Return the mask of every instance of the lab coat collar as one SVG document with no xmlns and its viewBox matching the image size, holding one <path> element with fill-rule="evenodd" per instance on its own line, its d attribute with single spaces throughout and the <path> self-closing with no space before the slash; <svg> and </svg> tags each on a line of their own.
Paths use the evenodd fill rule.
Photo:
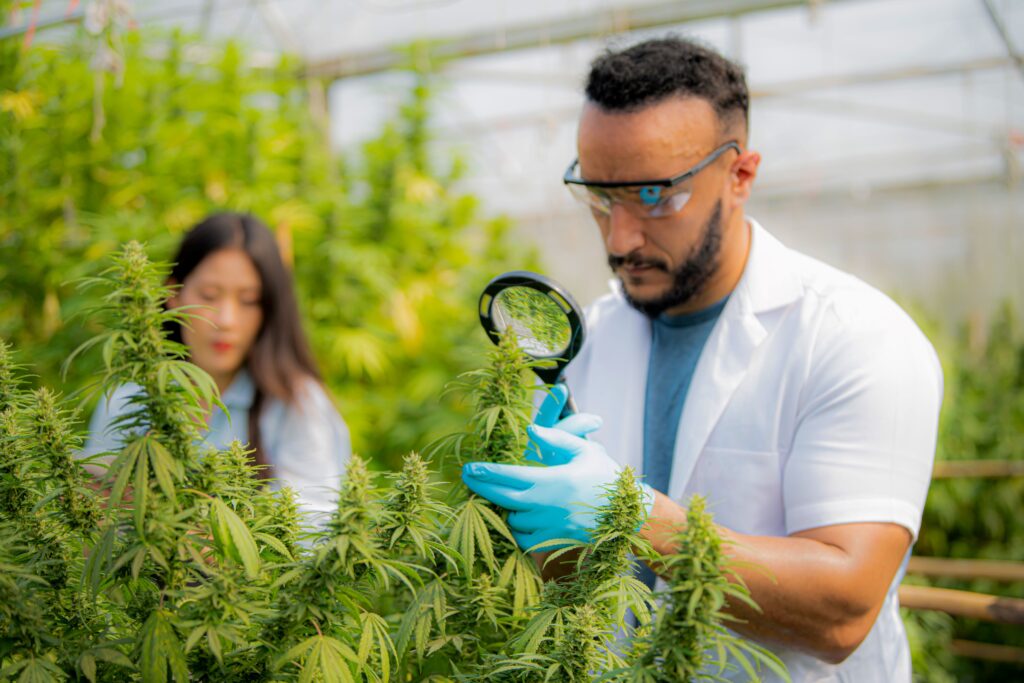
<svg viewBox="0 0 1024 683">
<path fill-rule="evenodd" d="M 759 315 L 783 306 L 799 298 L 802 286 L 790 261 L 791 253 L 754 220 L 748 219 L 751 231 L 751 244 L 747 262 L 741 277 L 707 342 L 696 367 L 677 431 L 669 493 L 674 499 L 682 498 L 697 461 L 726 406 L 747 373 L 752 355 L 769 333 Z"/>
<path fill-rule="evenodd" d="M 747 218 L 751 233 L 750 250 L 743 274 L 706 343 L 695 370 L 676 435 L 672 474 L 668 494 L 681 501 L 696 463 L 726 406 L 747 373 L 751 358 L 760 344 L 769 335 L 762 315 L 796 300 L 801 296 L 802 286 L 792 260 L 792 253 L 754 220 Z M 606 387 L 606 395 L 621 397 L 627 395 L 638 397 L 624 410 L 632 416 L 623 426 L 624 443 L 642 443 L 643 401 L 651 334 L 649 319 L 629 307 L 622 297 L 621 284 L 616 280 L 613 287 L 621 306 L 628 309 L 628 315 L 610 330 L 631 352 L 622 360 L 630 370 L 622 373 L 616 381 L 624 384 L 618 388 Z"/>
<path fill-rule="evenodd" d="M 759 314 L 781 307 L 801 297 L 802 286 L 790 261 L 792 253 L 753 219 L 747 218 L 751 231 L 751 246 L 744 272 L 732 296 L 743 302 L 743 308 L 753 314 Z"/>
</svg>

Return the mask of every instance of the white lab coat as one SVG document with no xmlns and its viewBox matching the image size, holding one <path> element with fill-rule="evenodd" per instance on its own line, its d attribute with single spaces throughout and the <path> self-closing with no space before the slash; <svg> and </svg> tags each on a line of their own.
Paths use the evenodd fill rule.
<svg viewBox="0 0 1024 683">
<path fill-rule="evenodd" d="M 678 429 L 668 496 L 682 504 L 695 492 L 705 496 L 717 523 L 741 533 L 778 536 L 827 525 L 858 522 L 893 522 L 907 527 L 916 539 L 931 473 L 942 390 L 941 368 L 933 348 L 911 319 L 887 297 L 859 280 L 787 248 L 751 219 L 752 243 L 744 273 L 715 326 L 698 361 Z M 603 416 L 605 426 L 591 437 L 604 445 L 612 457 L 642 473 L 644 404 L 651 335 L 650 321 L 627 304 L 615 284 L 613 291 L 587 309 L 588 341 L 565 375 L 581 411 Z M 903 573 L 901 568 L 871 634 L 852 656 L 836 667 L 794 650 L 776 649 L 796 681 L 910 681 L 909 654 L 895 592 Z"/>
</svg>

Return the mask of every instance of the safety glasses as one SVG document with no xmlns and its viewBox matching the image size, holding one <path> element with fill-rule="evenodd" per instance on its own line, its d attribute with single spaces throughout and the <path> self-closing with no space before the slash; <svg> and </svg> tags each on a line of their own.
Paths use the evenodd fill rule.
<svg viewBox="0 0 1024 683">
<path fill-rule="evenodd" d="M 681 211 L 688 201 L 692 192 L 677 186 L 694 176 L 730 149 L 734 149 L 739 153 L 743 153 L 737 141 L 729 141 L 714 150 L 691 169 L 671 178 L 623 182 L 588 181 L 579 176 L 579 159 L 573 160 L 562 180 L 577 199 L 600 214 L 609 215 L 617 202 L 633 215 L 640 218 L 654 218 L 672 215 Z"/>
</svg>

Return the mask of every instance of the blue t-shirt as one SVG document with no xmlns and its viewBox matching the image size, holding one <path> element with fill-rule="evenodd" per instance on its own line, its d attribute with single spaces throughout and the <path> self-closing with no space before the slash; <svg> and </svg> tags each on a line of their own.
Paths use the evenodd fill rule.
<svg viewBox="0 0 1024 683">
<path fill-rule="evenodd" d="M 693 374 L 704 346 L 729 297 L 727 297 L 705 309 L 680 316 L 662 315 L 652 321 L 652 337 L 645 398 L 643 467 L 644 481 L 658 491 L 666 492 L 670 483 L 677 430 Z M 645 565 L 641 568 L 641 579 L 653 587 L 655 574 Z"/>
</svg>

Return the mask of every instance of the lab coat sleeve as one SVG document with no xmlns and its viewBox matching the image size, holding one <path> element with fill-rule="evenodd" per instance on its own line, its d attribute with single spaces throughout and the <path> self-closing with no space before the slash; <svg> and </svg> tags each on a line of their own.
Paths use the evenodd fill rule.
<svg viewBox="0 0 1024 683">
<path fill-rule="evenodd" d="M 274 469 L 275 478 L 296 492 L 300 509 L 311 523 L 317 526 L 324 524 L 336 507 L 338 489 L 351 452 L 348 428 L 321 386 L 310 381 L 304 389 L 297 405 L 281 406 L 284 413 L 276 417 L 269 414 L 270 423 L 261 423 L 262 433 L 270 437 L 271 450 L 268 454 Z"/>
<path fill-rule="evenodd" d="M 783 481 L 787 533 L 836 524 L 866 522 L 888 522 L 905 526 L 916 540 L 934 461 L 938 415 L 943 391 L 941 367 L 931 345 L 913 322 L 893 305 L 894 312 L 866 323 L 858 309 L 831 311 L 822 325 L 803 388 L 797 426 L 784 468 Z"/>
</svg>

